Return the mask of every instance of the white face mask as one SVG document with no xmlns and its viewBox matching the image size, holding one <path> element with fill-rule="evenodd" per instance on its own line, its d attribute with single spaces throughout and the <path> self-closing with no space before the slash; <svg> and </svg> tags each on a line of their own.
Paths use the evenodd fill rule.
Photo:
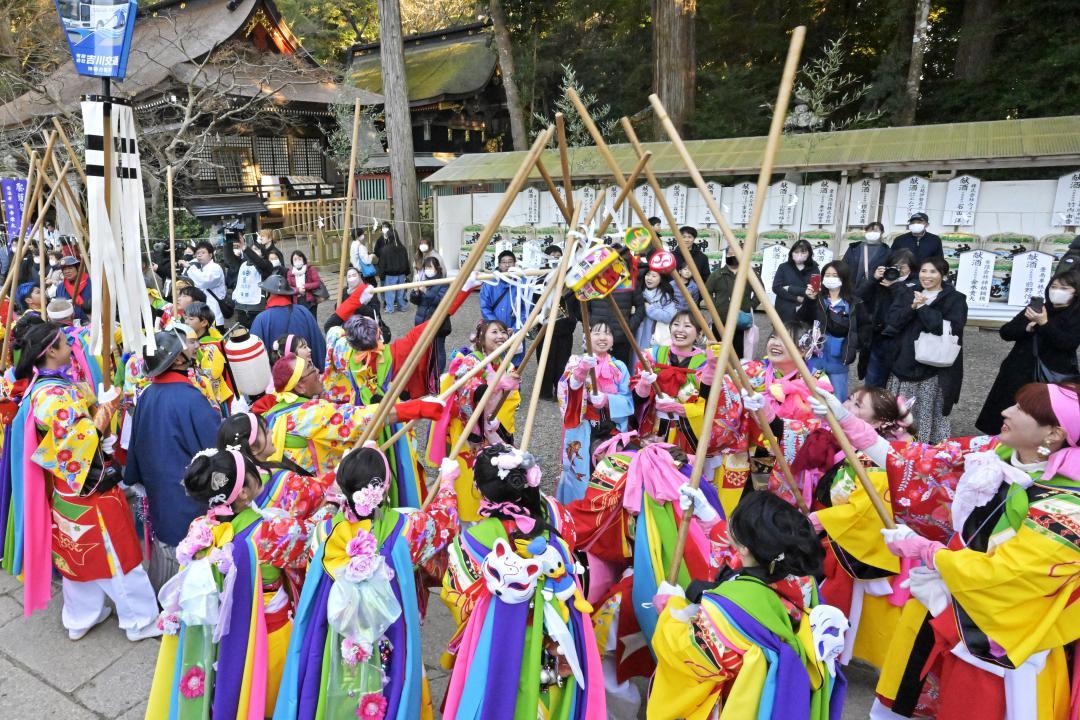
<svg viewBox="0 0 1080 720">
<path fill-rule="evenodd" d="M 822 280 L 822 286 L 827 289 L 833 290 L 834 289 L 838 289 L 842 286 L 842 282 L 839 277 L 824 277 Z"/>
<path fill-rule="evenodd" d="M 797 264 L 804 264 L 808 259 L 808 254 L 804 253 L 796 253 L 792 255 L 792 260 Z"/>
<path fill-rule="evenodd" d="M 1056 305 L 1065 305 L 1070 303 L 1073 299 L 1075 295 L 1075 290 L 1067 289 L 1051 288 L 1048 292 L 1048 298 L 1051 304 Z"/>
<path fill-rule="evenodd" d="M 430 267 L 426 267 L 423 269 L 423 273 L 426 278 L 431 279 L 436 277 L 437 273 L 435 269 Z"/>
<path fill-rule="evenodd" d="M 915 234 L 919 234 L 925 231 L 926 225 L 922 223 L 912 223 L 907 226 L 909 231 Z"/>
<path fill-rule="evenodd" d="M 864 236 L 866 241 L 869 243 L 873 243 L 878 242 L 881 238 L 881 232 L 877 231 L 867 231 Z"/>
<path fill-rule="evenodd" d="M 354 288 L 358 286 L 360 282 L 360 278 L 354 275 L 350 275 L 346 277 L 348 288 Z"/>
<path fill-rule="evenodd" d="M 389 228 L 383 227 L 382 229 L 382 233 L 385 238 L 387 236 L 389 232 Z"/>
<path fill-rule="evenodd" d="M 238 248 L 234 248 L 233 253 L 234 251 L 234 255 L 238 257 L 242 255 L 242 250 Z"/>
<path fill-rule="evenodd" d="M 421 253 L 425 253 L 429 251 L 429 246 L 426 244 L 420 244 L 419 246 L 419 250 Z"/>
<path fill-rule="evenodd" d="M 305 265 L 305 264 L 302 260 L 296 259 L 298 260 L 294 260 L 292 264 L 295 269 L 302 269 Z"/>
<path fill-rule="evenodd" d="M 281 265 L 281 261 L 276 257 L 272 257 L 271 259 L 270 257 L 270 263 L 275 267 L 277 267 Z"/>
</svg>

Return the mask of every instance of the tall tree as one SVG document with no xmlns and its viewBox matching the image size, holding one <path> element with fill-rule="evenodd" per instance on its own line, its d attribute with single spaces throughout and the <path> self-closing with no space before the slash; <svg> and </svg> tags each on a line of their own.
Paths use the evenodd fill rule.
<svg viewBox="0 0 1080 720">
<path fill-rule="evenodd" d="M 418 195 L 410 108 L 408 98 L 399 0 L 377 0 L 380 25 L 380 53 L 383 76 L 383 91 L 393 199 L 393 213 L 399 236 L 409 249 L 413 249 L 419 215 Z"/>
<path fill-rule="evenodd" d="M 956 50 L 954 73 L 956 79 L 965 81 L 980 80 L 985 77 L 994 49 L 994 43 L 997 32 L 997 12 L 999 0 L 965 0 Z"/>
<path fill-rule="evenodd" d="M 499 61 L 499 67 L 506 98 L 514 150 L 527 150 L 529 145 L 525 123 L 524 110 L 517 87 L 512 44 L 506 16 L 501 0 L 489 0 L 488 7 L 493 26 Z"/>
<path fill-rule="evenodd" d="M 911 55 L 905 86 L 906 103 L 897 116 L 897 125 L 910 125 L 914 124 L 919 97 L 919 92 L 923 71 L 929 20 L 930 0 L 916 0 L 914 32 L 912 36 Z"/>
<path fill-rule="evenodd" d="M 652 0 L 654 74 L 653 86 L 676 128 L 682 133 L 694 110 L 696 73 L 695 29 L 697 0 Z M 657 134 L 662 135 L 662 129 L 658 123 Z"/>
</svg>

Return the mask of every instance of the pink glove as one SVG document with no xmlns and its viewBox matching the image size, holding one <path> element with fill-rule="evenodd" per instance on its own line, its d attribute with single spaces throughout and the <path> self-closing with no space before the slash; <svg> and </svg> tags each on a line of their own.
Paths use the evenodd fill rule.
<svg viewBox="0 0 1080 720">
<path fill-rule="evenodd" d="M 591 356 L 587 355 L 580 358 L 578 362 L 575 366 L 572 372 L 572 378 L 575 382 L 578 388 L 583 384 L 591 369 L 595 368 L 596 364 L 596 359 Z"/>
<path fill-rule="evenodd" d="M 606 393 L 590 393 L 590 403 L 597 408 L 602 408 L 608 406 L 608 398 Z"/>
<path fill-rule="evenodd" d="M 883 529 L 882 533 L 890 552 L 898 557 L 919 560 L 927 567 L 934 568 L 934 555 L 945 547 L 942 543 L 925 538 L 913 532 L 906 525 L 899 525 L 893 529 Z"/>
<path fill-rule="evenodd" d="M 673 415 L 686 416 L 686 410 L 684 406 L 677 401 L 669 399 L 658 399 L 655 404 L 656 411 Z"/>
<path fill-rule="evenodd" d="M 852 413 L 840 420 L 841 428 L 847 436 L 856 450 L 863 450 L 872 446 L 878 441 L 879 436 L 876 430 L 865 421 Z"/>
<path fill-rule="evenodd" d="M 642 371 L 635 384 L 634 391 L 640 397 L 645 398 L 649 397 L 652 391 L 652 387 L 655 383 L 657 379 L 657 374 L 647 371 Z"/>
<path fill-rule="evenodd" d="M 366 305 L 373 299 L 375 294 L 373 288 L 369 285 L 365 285 L 364 289 L 361 293 L 359 299 L 361 304 Z"/>
<path fill-rule="evenodd" d="M 502 377 L 496 387 L 496 392 L 511 392 L 520 388 L 520 380 L 508 374 Z"/>
<path fill-rule="evenodd" d="M 815 532 L 820 534 L 824 530 L 823 526 L 820 521 L 816 512 L 812 512 L 807 516 Z"/>
<path fill-rule="evenodd" d="M 715 379 L 716 372 L 718 365 L 718 359 L 711 347 L 706 352 L 706 362 L 697 372 L 698 379 L 703 384 L 711 386 Z"/>
<path fill-rule="evenodd" d="M 440 467 L 440 476 L 439 490 L 448 490 L 453 491 L 456 481 L 460 476 L 460 466 L 457 460 L 449 458 L 443 458 Z"/>
</svg>

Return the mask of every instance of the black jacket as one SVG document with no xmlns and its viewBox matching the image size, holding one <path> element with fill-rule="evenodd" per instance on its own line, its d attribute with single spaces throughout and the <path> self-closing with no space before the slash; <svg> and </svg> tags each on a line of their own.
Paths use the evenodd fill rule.
<svg viewBox="0 0 1080 720">
<path fill-rule="evenodd" d="M 796 318 L 796 309 L 799 302 L 798 298 L 804 296 L 807 285 L 809 285 L 811 276 L 820 272 L 816 263 L 812 259 L 807 261 L 801 272 L 792 261 L 786 261 L 779 266 L 773 280 L 772 289 L 776 296 L 775 308 L 783 321 L 787 322 Z"/>
<path fill-rule="evenodd" d="M 703 283 L 707 281 L 711 273 L 709 259 L 697 246 L 691 247 L 691 256 L 698 271 L 702 278 Z"/>
<path fill-rule="evenodd" d="M 1001 411 L 1012 405 L 1016 393 L 1024 384 L 1035 381 L 1036 369 L 1036 342 L 1040 361 L 1050 370 L 1061 373 L 1080 374 L 1077 363 L 1077 349 L 1080 344 L 1080 300 L 1076 299 L 1067 307 L 1059 309 L 1047 304 L 1048 322 L 1043 326 L 1036 325 L 1032 333 L 1027 331 L 1028 320 L 1023 309 L 1012 319 L 999 329 L 1001 339 L 1014 344 L 1004 361 L 985 401 L 975 425 L 979 430 L 988 434 L 999 434 L 1002 423 Z"/>
<path fill-rule="evenodd" d="M 894 347 L 895 354 L 891 372 L 903 381 L 919 382 L 937 375 L 943 402 L 943 415 L 947 416 L 959 398 L 963 376 L 963 333 L 968 311 L 966 297 L 951 285 L 945 284 L 937 297 L 932 303 L 923 305 L 917 310 L 912 308 L 915 290 L 905 289 L 897 294 L 887 314 L 886 327 L 883 334 L 895 338 Z M 943 324 L 946 320 L 950 322 L 952 334 L 957 335 L 962 350 L 951 367 L 941 368 L 925 365 L 915 359 L 915 341 L 924 331 L 940 336 L 943 332 Z"/>
<path fill-rule="evenodd" d="M 858 288 L 864 281 L 872 280 L 876 269 L 884 264 L 892 251 L 888 244 L 883 243 L 871 244 L 859 241 L 851 244 L 844 253 L 842 260 L 848 267 L 851 272 L 853 287 Z M 866 248 L 865 259 L 863 248 Z"/>
<path fill-rule="evenodd" d="M 914 275 L 910 275 L 905 279 L 888 286 L 884 286 L 878 281 L 872 279 L 857 285 L 855 295 L 863 301 L 865 314 L 869 323 L 872 333 L 879 334 L 884 331 L 888 312 L 898 293 L 906 291 L 912 291 L 918 288 L 918 280 Z"/>
<path fill-rule="evenodd" d="M 808 299 L 797 308 L 797 318 L 812 325 L 816 320 L 829 336 L 845 338 L 842 360 L 846 365 L 853 362 L 862 343 L 859 338 L 866 325 L 864 303 L 856 295 L 848 302 L 849 308 L 845 313 L 834 312 L 826 301 L 826 290 L 813 299 Z"/>
<path fill-rule="evenodd" d="M 1068 250 L 1058 263 L 1055 269 L 1055 274 L 1059 274 L 1075 267 L 1080 267 L 1080 235 L 1077 235 L 1069 246 Z"/>
<path fill-rule="evenodd" d="M 943 256 L 943 249 L 940 236 L 926 231 L 918 240 L 912 233 L 907 232 L 894 239 L 892 247 L 893 250 L 905 249 L 909 250 L 915 255 L 916 263 L 921 263 L 921 261 L 934 256 Z M 917 271 L 917 265 L 912 270 Z"/>
<path fill-rule="evenodd" d="M 373 252 L 378 258 L 379 275 L 381 279 L 387 276 L 409 276 L 411 271 L 411 265 L 407 249 L 400 241 L 388 241 L 384 236 L 376 241 Z"/>
</svg>

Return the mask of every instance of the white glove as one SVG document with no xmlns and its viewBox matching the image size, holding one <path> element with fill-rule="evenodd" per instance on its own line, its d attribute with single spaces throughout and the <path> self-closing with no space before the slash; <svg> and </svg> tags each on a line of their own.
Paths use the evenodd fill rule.
<svg viewBox="0 0 1080 720">
<path fill-rule="evenodd" d="M 114 433 L 101 440 L 100 446 L 102 451 L 105 455 L 112 455 L 118 438 Z"/>
<path fill-rule="evenodd" d="M 486 421 L 485 426 L 486 434 L 495 433 L 500 429 L 501 423 L 499 419 L 494 419 Z"/>
<path fill-rule="evenodd" d="M 664 580 L 659 586 L 655 595 L 676 596 L 685 599 L 685 591 L 680 586 L 671 584 Z"/>
<path fill-rule="evenodd" d="M 593 354 L 588 354 L 581 357 L 578 364 L 579 366 L 583 366 L 586 370 L 586 371 L 591 370 L 597 366 L 597 358 Z"/>
<path fill-rule="evenodd" d="M 939 572 L 929 568 L 920 566 L 912 568 L 907 579 L 902 582 L 900 586 L 909 588 L 913 597 L 926 607 L 935 618 L 947 609 L 951 601 L 951 595 Z"/>
<path fill-rule="evenodd" d="M 373 289 L 371 285 L 367 285 L 360 295 L 359 300 L 362 305 L 366 305 L 373 299 L 375 294 Z"/>
<path fill-rule="evenodd" d="M 452 459 L 448 457 L 444 457 L 441 462 L 439 472 L 440 484 L 440 488 L 446 486 L 452 489 L 456 480 L 460 477 L 460 466 L 456 459 Z"/>
<path fill-rule="evenodd" d="M 120 396 L 120 390 L 114 385 L 105 391 L 103 383 L 99 383 L 97 387 L 97 400 L 98 404 L 105 405 Z"/>
<path fill-rule="evenodd" d="M 749 392 L 744 388 L 741 393 L 743 407 L 748 411 L 752 412 L 756 412 L 765 408 L 766 402 L 765 398 L 761 393 L 753 392 Z"/>
<path fill-rule="evenodd" d="M 466 292 L 470 292 L 482 286 L 483 282 L 478 278 L 478 274 L 475 271 L 469 275 L 463 286 L 463 290 Z"/>
<path fill-rule="evenodd" d="M 838 422 L 843 420 L 851 414 L 843 405 L 840 400 L 831 393 L 823 389 L 818 388 L 817 392 L 824 401 L 823 402 L 813 395 L 808 398 L 808 402 L 814 414 L 822 418 L 827 417 L 826 406 L 831 410 Z"/>
<path fill-rule="evenodd" d="M 679 489 L 679 505 L 684 512 L 692 507 L 694 516 L 704 523 L 710 523 L 718 519 L 718 513 L 708 502 L 703 492 L 700 488 L 694 488 L 688 483 L 684 483 Z"/>
<path fill-rule="evenodd" d="M 915 537 L 919 536 L 907 526 L 903 524 L 899 524 L 892 528 L 883 528 L 881 532 L 887 545 L 893 543 Z"/>
<path fill-rule="evenodd" d="M 641 380 L 650 385 L 655 383 L 658 378 L 657 374 L 649 371 L 642 371 L 639 376 Z"/>
<path fill-rule="evenodd" d="M 235 414 L 246 413 L 250 410 L 250 406 L 245 397 L 241 395 L 238 395 L 233 398 L 231 406 L 231 414 Z"/>
<path fill-rule="evenodd" d="M 590 402 L 594 407 L 601 408 L 606 407 L 608 403 L 608 399 L 606 393 L 590 393 Z"/>
</svg>

